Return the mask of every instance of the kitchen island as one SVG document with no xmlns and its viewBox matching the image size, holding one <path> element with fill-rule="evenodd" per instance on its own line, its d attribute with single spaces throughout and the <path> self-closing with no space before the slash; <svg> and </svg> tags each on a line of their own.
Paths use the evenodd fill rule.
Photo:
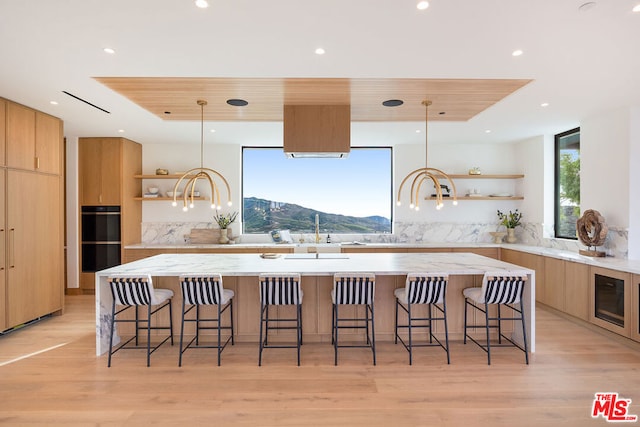
<svg viewBox="0 0 640 427">
<path fill-rule="evenodd" d="M 530 351 L 535 352 L 535 286 L 535 271 L 530 269 L 472 253 L 415 253 L 275 254 L 276 258 L 263 258 L 258 254 L 162 254 L 96 272 L 96 354 L 100 355 L 108 351 L 112 297 L 107 281 L 109 274 L 150 274 L 153 278 L 155 287 L 172 289 L 174 293 L 174 333 L 179 330 L 181 294 L 177 276 L 186 273 L 221 273 L 225 287 L 235 291 L 235 315 L 236 339 L 241 342 L 258 342 L 259 315 L 259 299 L 257 276 L 261 273 L 294 272 L 301 274 L 304 294 L 303 309 L 303 325 L 305 342 L 330 342 L 331 332 L 331 303 L 332 275 L 339 272 L 371 272 L 376 274 L 376 338 L 382 340 L 392 340 L 394 319 L 394 289 L 404 286 L 406 273 L 415 272 L 448 273 L 450 277 L 447 293 L 447 303 L 450 339 L 463 339 L 464 300 L 461 290 L 467 287 L 480 286 L 485 272 L 500 272 L 527 275 L 529 280 L 525 289 L 524 301 L 527 321 L 527 335 Z M 519 328 L 514 328 L 514 339 L 522 341 L 517 332 Z"/>
</svg>

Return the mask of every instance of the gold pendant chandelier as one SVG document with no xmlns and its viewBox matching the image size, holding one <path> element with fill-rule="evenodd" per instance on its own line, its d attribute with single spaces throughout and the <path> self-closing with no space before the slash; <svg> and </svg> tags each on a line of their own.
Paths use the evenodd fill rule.
<svg viewBox="0 0 640 427">
<path fill-rule="evenodd" d="M 439 169 L 433 168 L 429 168 L 427 163 L 428 153 L 428 107 L 433 103 L 429 100 L 424 100 L 421 104 L 425 106 L 425 167 L 417 169 L 409 173 L 402 181 L 398 189 L 397 202 L 397 206 L 401 206 L 401 198 L 404 185 L 411 179 L 410 198 L 410 209 L 419 210 L 419 196 L 423 183 L 431 181 L 434 187 L 436 204 L 436 209 L 440 209 L 444 206 L 442 188 L 447 188 L 449 187 L 440 183 L 441 180 L 448 181 L 451 187 L 452 192 L 449 196 L 453 198 L 453 205 L 457 205 L 457 193 L 455 183 L 446 173 Z"/>
<path fill-rule="evenodd" d="M 187 211 L 195 207 L 194 203 L 196 190 L 196 184 L 199 179 L 202 179 L 209 183 L 211 196 L 210 200 L 212 209 L 221 210 L 220 189 L 216 182 L 220 179 L 226 188 L 227 194 L 227 205 L 232 206 L 230 187 L 224 176 L 215 170 L 203 167 L 204 139 L 204 107 L 208 102 L 204 100 L 198 100 L 197 103 L 201 108 L 201 136 L 200 167 L 191 169 L 185 172 L 178 180 L 175 184 L 173 190 L 173 199 L 172 206 L 177 206 L 178 202 L 178 189 L 183 181 L 187 181 L 182 195 L 183 207 L 183 211 Z"/>
</svg>

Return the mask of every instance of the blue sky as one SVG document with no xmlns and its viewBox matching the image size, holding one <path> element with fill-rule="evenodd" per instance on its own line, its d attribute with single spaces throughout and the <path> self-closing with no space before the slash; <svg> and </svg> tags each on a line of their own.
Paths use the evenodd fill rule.
<svg viewBox="0 0 640 427">
<path fill-rule="evenodd" d="M 243 197 L 256 197 L 281 202 L 293 203 L 309 208 L 329 213 L 361 217 L 377 215 L 390 218 L 392 205 L 391 182 L 391 148 L 353 148 L 346 159 L 307 158 L 297 159 L 287 159 L 281 148 L 244 148 L 243 153 Z"/>
</svg>

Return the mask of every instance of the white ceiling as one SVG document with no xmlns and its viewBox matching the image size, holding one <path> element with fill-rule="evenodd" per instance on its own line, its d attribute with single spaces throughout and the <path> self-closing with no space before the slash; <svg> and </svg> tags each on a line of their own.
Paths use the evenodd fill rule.
<svg viewBox="0 0 640 427">
<path fill-rule="evenodd" d="M 533 79 L 534 81 L 467 122 L 441 122 L 429 124 L 430 143 L 495 143 L 512 142 L 543 134 L 552 135 L 580 125 L 581 120 L 608 110 L 640 105 L 640 12 L 631 12 L 640 0 L 599 0 L 587 12 L 578 9 L 587 0 L 431 0 L 427 11 L 416 10 L 417 0 L 211 0 L 209 9 L 197 9 L 192 0 L 0 0 L 0 95 L 64 119 L 67 139 L 84 136 L 123 136 L 142 143 L 199 143 L 200 127 L 193 122 L 165 122 L 93 79 L 97 77 L 256 77 Z M 255 145 L 282 145 L 282 123 L 210 122 L 206 126 L 217 131 L 206 136 L 207 142 Z M 352 145 L 363 145 L 420 142 L 425 138 L 415 133 L 424 123 L 353 123 Z M 112 113 L 106 114 L 61 93 L 66 90 Z M 105 46 L 117 50 L 113 56 L 102 52 Z M 318 57 L 313 51 L 322 46 L 327 54 Z M 516 48 L 525 51 L 519 58 L 510 55 Z"/>
</svg>

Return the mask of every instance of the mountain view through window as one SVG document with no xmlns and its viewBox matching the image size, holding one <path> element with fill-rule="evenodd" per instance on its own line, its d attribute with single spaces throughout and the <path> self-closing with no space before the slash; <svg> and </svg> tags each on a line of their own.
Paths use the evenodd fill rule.
<svg viewBox="0 0 640 427">
<path fill-rule="evenodd" d="M 324 158 L 305 158 L 289 159 L 284 154 L 282 148 L 254 148 L 244 147 L 243 155 L 243 233 L 267 233 L 273 230 L 287 229 L 295 233 L 314 233 L 316 213 L 319 218 L 319 228 L 322 233 L 391 233 L 392 196 L 392 151 L 390 147 L 376 148 L 353 148 L 346 159 Z"/>
</svg>

